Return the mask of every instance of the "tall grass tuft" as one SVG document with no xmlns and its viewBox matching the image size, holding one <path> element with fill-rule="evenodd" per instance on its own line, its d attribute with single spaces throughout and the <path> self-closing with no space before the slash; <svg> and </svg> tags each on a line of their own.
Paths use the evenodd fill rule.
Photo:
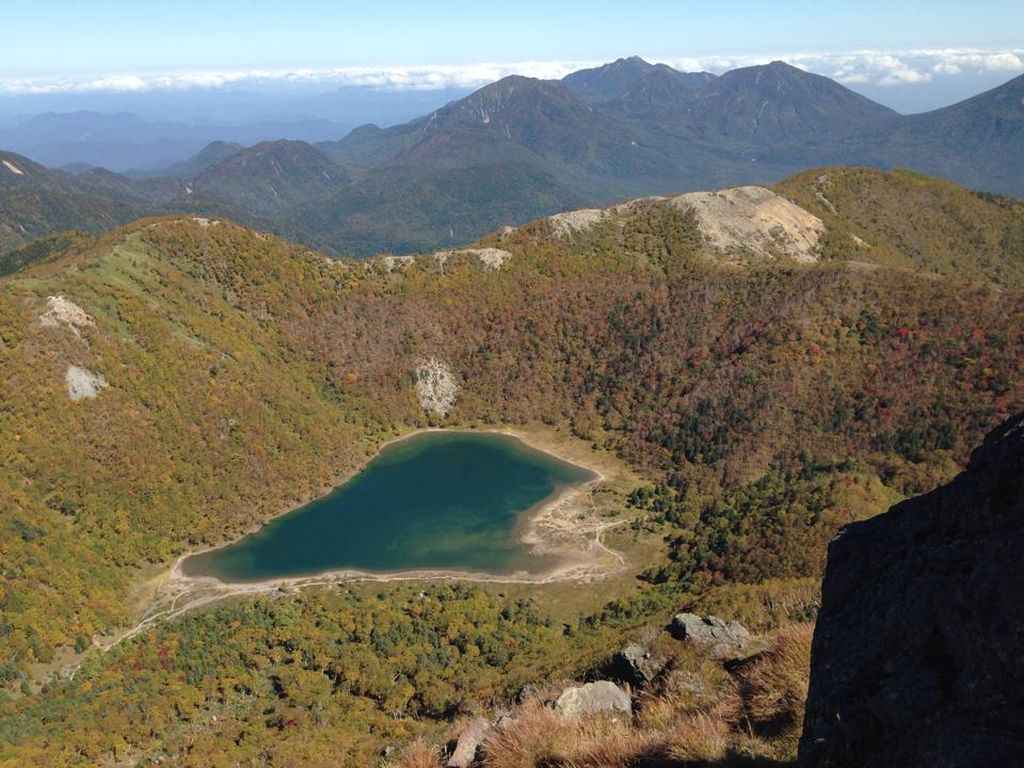
<svg viewBox="0 0 1024 768">
<path fill-rule="evenodd" d="M 441 756 L 438 748 L 429 746 L 423 739 L 416 739 L 405 748 L 396 760 L 385 763 L 383 768 L 441 768 Z"/>
<path fill-rule="evenodd" d="M 756 663 L 740 677 L 741 692 L 748 717 L 755 724 L 767 726 L 801 725 L 809 683 L 810 651 L 814 624 L 804 623 L 789 626 L 779 631 L 770 647 Z"/>
</svg>

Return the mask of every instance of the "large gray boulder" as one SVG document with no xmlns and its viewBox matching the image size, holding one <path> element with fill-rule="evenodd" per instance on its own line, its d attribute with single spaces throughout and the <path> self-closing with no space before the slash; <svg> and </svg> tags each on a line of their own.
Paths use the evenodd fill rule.
<svg viewBox="0 0 1024 768">
<path fill-rule="evenodd" d="M 631 643 L 614 655 L 604 667 L 604 673 L 610 677 L 636 686 L 648 685 L 653 682 L 664 668 L 666 663 L 665 659 L 652 651 L 646 646 L 639 643 Z"/>
<path fill-rule="evenodd" d="M 691 613 L 680 613 L 674 617 L 670 626 L 671 633 L 678 639 L 700 646 L 707 647 L 716 658 L 723 658 L 741 653 L 751 638 L 748 630 L 736 621 L 726 622 L 714 616 L 701 617 Z"/>
<path fill-rule="evenodd" d="M 491 728 L 489 721 L 481 717 L 477 717 L 473 720 L 461 731 L 453 751 L 446 764 L 447 768 L 469 768 L 482 759 L 481 748 L 483 742 Z"/>
<path fill-rule="evenodd" d="M 1024 765 L 1024 474 L 1024 414 L 999 426 L 972 455 L 967 470 L 947 486 L 896 506 L 886 514 L 846 527 L 830 545 L 822 599 L 812 647 L 809 693 L 799 755 L 803 765 L 848 768 L 864 766 L 913 766 L 917 768 L 974 768 Z"/>
<path fill-rule="evenodd" d="M 630 697 L 616 685 L 609 681 L 597 681 L 580 686 L 567 688 L 558 698 L 554 706 L 557 712 L 566 718 L 576 718 L 601 713 L 613 713 L 618 712 L 632 715 L 632 707 Z"/>
</svg>

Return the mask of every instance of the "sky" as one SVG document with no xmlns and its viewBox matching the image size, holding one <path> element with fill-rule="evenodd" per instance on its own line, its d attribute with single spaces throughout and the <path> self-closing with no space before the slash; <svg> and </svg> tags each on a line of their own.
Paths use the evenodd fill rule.
<svg viewBox="0 0 1024 768">
<path fill-rule="evenodd" d="M 992 86 L 1024 71 L 1024 3 L 1020 0 L 929 1 L 737 0 L 727 3 L 687 0 L 578 1 L 522 0 L 513 3 L 413 0 L 350 3 L 339 0 L 179 0 L 157 3 L 146 0 L 41 0 L 0 4 L 0 94 L 219 88 L 235 85 L 368 85 L 384 88 L 472 87 L 513 72 L 555 78 L 576 68 L 634 54 L 687 69 L 719 70 L 779 58 L 839 80 L 876 98 L 879 92 L 912 105 L 930 101 L 919 94 L 932 93 L 931 102 Z"/>
</svg>

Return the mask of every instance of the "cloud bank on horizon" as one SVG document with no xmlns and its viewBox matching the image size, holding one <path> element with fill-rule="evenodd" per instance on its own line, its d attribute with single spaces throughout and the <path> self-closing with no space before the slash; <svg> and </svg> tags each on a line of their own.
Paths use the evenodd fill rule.
<svg viewBox="0 0 1024 768">
<path fill-rule="evenodd" d="M 550 79 L 560 78 L 571 72 L 605 63 L 597 61 L 527 61 L 510 63 L 487 62 L 459 65 L 388 66 L 309 69 L 226 70 L 153 74 L 114 74 L 37 78 L 0 78 L 0 95 L 27 95 L 106 92 L 110 93 L 271 86 L 365 87 L 386 90 L 434 90 L 448 88 L 475 88 L 513 74 Z M 846 85 L 901 86 L 929 83 L 935 78 L 965 75 L 1005 74 L 1007 78 L 1024 72 L 1024 49 L 987 50 L 946 48 L 895 52 L 866 50 L 844 53 L 798 53 L 786 55 L 719 55 L 649 59 L 686 71 L 708 71 L 718 73 L 740 67 L 762 64 L 779 59 L 810 72 L 826 75 Z"/>
</svg>

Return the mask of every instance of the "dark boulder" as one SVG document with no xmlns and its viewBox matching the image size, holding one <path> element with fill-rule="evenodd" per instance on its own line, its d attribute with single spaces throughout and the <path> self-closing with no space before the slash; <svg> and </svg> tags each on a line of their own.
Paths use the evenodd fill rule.
<svg viewBox="0 0 1024 768">
<path fill-rule="evenodd" d="M 902 766 L 956 768 L 1024 765 L 1024 437 L 1024 418 L 1017 416 L 993 431 L 973 454 L 967 470 L 945 487 L 898 505 L 884 515 L 848 526 L 830 545 L 822 602 L 812 648 L 810 687 L 799 754 L 802 764 L 814 766 Z"/>
<path fill-rule="evenodd" d="M 602 670 L 605 675 L 613 679 L 638 687 L 648 685 L 654 681 L 664 668 L 666 663 L 665 659 L 643 644 L 637 643 L 631 643 L 611 657 Z"/>
</svg>

